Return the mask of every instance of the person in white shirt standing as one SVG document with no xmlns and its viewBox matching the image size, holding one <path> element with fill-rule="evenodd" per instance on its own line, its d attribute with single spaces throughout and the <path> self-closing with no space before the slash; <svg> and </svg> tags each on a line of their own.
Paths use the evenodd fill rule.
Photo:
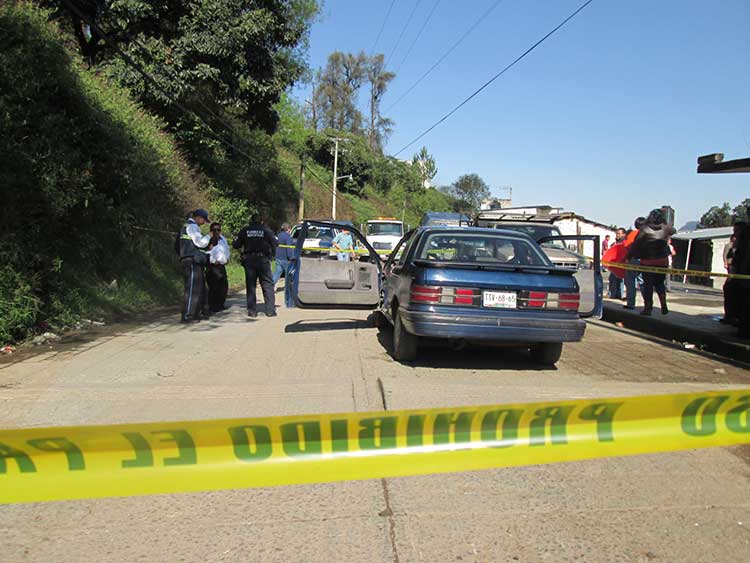
<svg viewBox="0 0 750 563">
<path fill-rule="evenodd" d="M 210 240 L 210 236 L 201 234 L 200 226 L 208 222 L 208 213 L 202 209 L 196 209 L 191 214 L 181 229 L 176 242 L 185 284 L 184 295 L 181 318 L 181 322 L 199 322 L 205 298 L 204 268 L 208 263 L 208 247 Z"/>
<path fill-rule="evenodd" d="M 227 308 L 225 305 L 228 289 L 228 281 L 226 267 L 230 257 L 230 252 L 227 240 L 221 233 L 221 223 L 214 222 L 210 225 L 211 239 L 209 246 L 209 263 L 206 269 L 206 280 L 208 284 L 208 303 L 210 311 L 213 313 L 221 311 Z"/>
</svg>

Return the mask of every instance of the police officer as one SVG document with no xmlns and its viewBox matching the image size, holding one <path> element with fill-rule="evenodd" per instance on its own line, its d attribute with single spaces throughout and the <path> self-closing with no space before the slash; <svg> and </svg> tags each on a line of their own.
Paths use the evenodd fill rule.
<svg viewBox="0 0 750 563">
<path fill-rule="evenodd" d="M 242 256 L 241 262 L 245 270 L 247 298 L 247 316 L 252 317 L 257 317 L 256 302 L 256 283 L 259 278 L 265 305 L 266 316 L 271 317 L 276 316 L 273 280 L 271 268 L 271 258 L 275 253 L 277 242 L 275 235 L 269 228 L 262 224 L 259 214 L 253 214 L 247 227 L 240 231 L 233 243 L 233 248 L 241 250 Z"/>
<path fill-rule="evenodd" d="M 208 213 L 202 209 L 195 209 L 181 228 L 178 241 L 179 257 L 185 285 L 184 296 L 180 322 L 199 322 L 201 317 L 201 309 L 205 301 L 205 291 L 204 268 L 208 262 L 207 248 L 210 241 L 210 236 L 201 234 L 200 226 L 208 222 Z"/>
</svg>

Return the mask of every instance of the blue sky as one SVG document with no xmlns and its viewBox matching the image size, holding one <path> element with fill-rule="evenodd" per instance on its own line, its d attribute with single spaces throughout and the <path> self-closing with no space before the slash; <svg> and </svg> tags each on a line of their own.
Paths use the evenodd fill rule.
<svg viewBox="0 0 750 563">
<path fill-rule="evenodd" d="M 630 224 L 633 218 L 665 203 L 675 207 L 678 226 L 699 216 L 712 205 L 728 201 L 733 205 L 750 195 L 750 174 L 696 175 L 696 156 L 723 151 L 726 159 L 750 156 L 750 74 L 748 70 L 750 1 L 733 0 L 711 3 L 688 0 L 631 1 L 595 0 L 583 12 L 452 117 L 398 157 L 407 159 L 424 144 L 435 157 L 438 167 L 437 184 L 451 184 L 460 174 L 476 172 L 493 188 L 512 185 L 514 204 L 553 204 L 605 223 Z M 560 22 L 583 2 L 579 0 L 503 0 L 477 28 L 428 78 L 386 114 L 397 122 L 385 152 L 394 154 Z M 322 16 L 312 29 L 309 58 L 312 68 L 323 66 L 330 51 L 370 52 L 392 0 L 326 0 Z M 398 72 L 382 105 L 386 109 L 497 0 L 441 0 L 422 36 Z M 396 0 L 375 52 L 394 53 L 388 66 L 398 67 L 436 0 Z M 394 52 L 397 39 L 417 2 L 415 14 Z M 302 85 L 293 92 L 301 100 L 309 93 Z"/>
</svg>

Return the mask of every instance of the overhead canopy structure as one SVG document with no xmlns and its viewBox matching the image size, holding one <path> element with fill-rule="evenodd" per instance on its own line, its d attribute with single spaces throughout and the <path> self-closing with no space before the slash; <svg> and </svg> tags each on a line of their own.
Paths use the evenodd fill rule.
<svg viewBox="0 0 750 563">
<path fill-rule="evenodd" d="M 723 161 L 724 153 L 715 153 L 714 154 L 706 155 L 698 157 L 697 162 L 698 162 L 697 173 L 750 173 L 750 158 L 737 159 L 728 161 Z"/>
</svg>

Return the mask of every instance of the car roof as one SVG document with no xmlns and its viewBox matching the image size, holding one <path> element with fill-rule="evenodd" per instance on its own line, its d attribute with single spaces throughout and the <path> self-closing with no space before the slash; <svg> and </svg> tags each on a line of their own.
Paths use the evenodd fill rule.
<svg viewBox="0 0 750 563">
<path fill-rule="evenodd" d="M 524 222 L 511 222 L 503 221 L 497 223 L 495 227 L 497 229 L 502 229 L 506 227 L 536 227 L 554 229 L 559 231 L 559 227 L 556 225 L 548 223 Z"/>
<path fill-rule="evenodd" d="M 444 232 L 448 233 L 456 231 L 479 234 L 486 234 L 496 236 L 499 234 L 508 236 L 514 238 L 523 238 L 533 242 L 535 241 L 528 235 L 522 232 L 511 230 L 506 230 L 491 228 L 464 226 L 440 225 L 426 225 L 418 228 L 420 233 L 439 232 Z"/>
</svg>

